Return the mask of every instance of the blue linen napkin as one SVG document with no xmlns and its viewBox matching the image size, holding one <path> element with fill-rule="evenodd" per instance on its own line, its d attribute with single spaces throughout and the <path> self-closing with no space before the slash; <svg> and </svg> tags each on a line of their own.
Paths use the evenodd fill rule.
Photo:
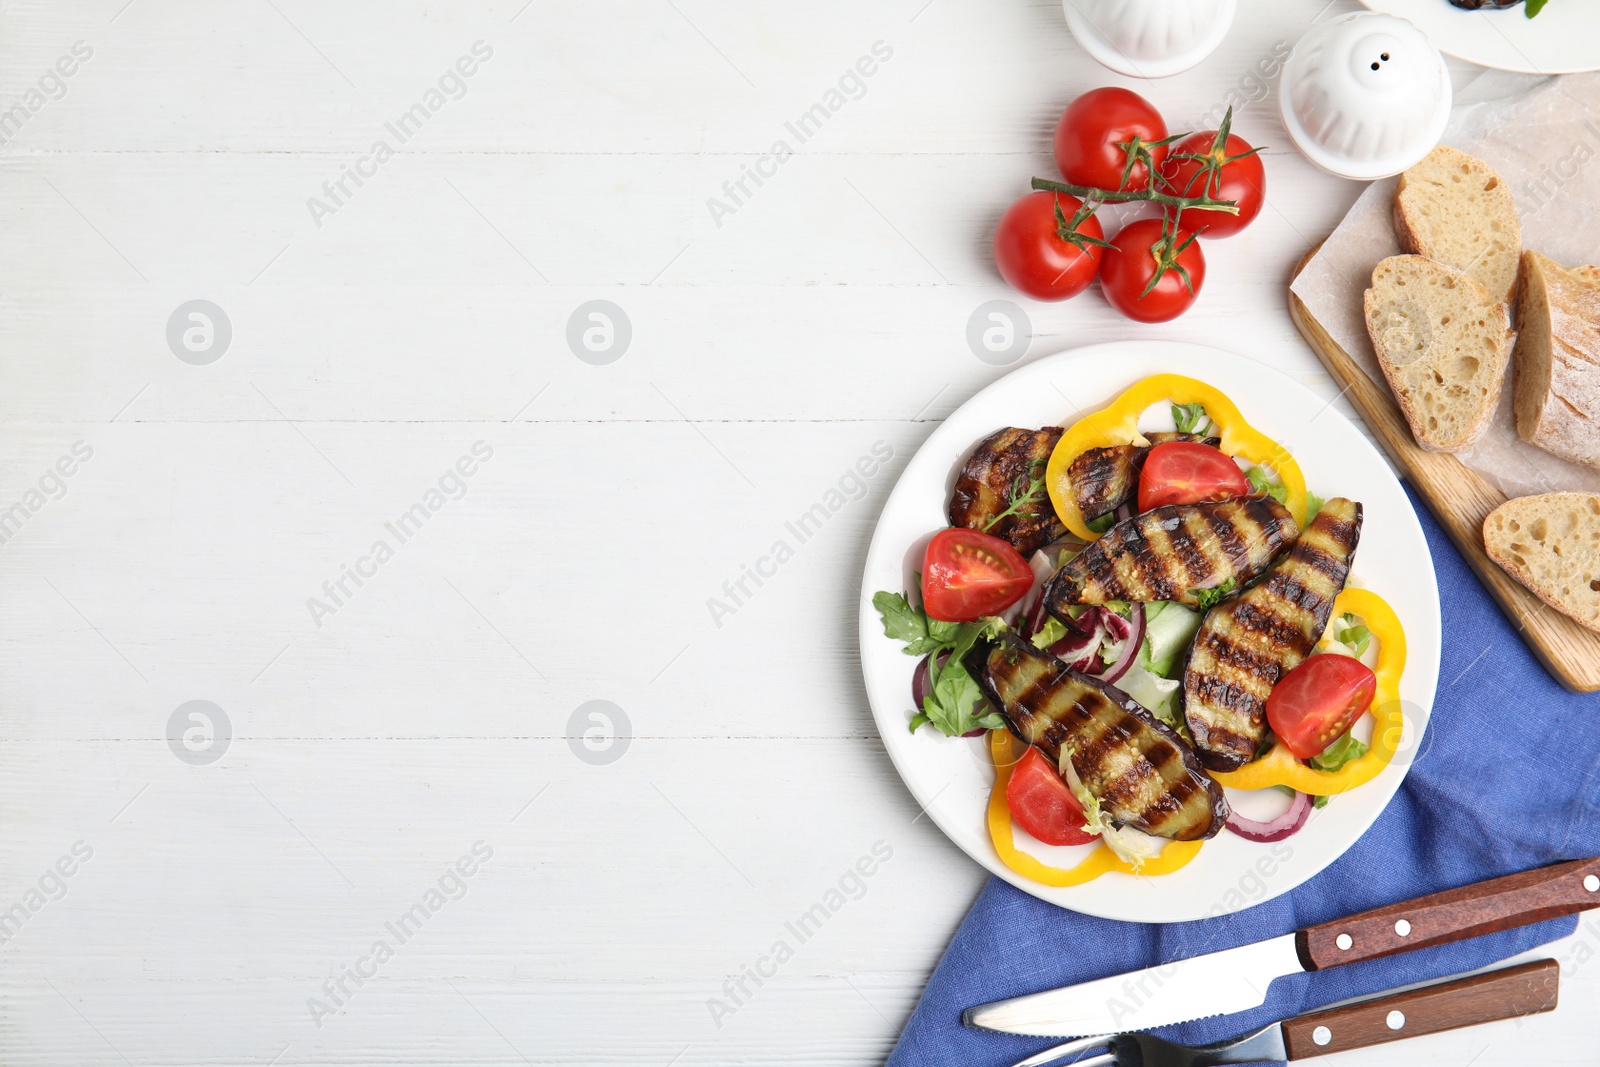
<svg viewBox="0 0 1600 1067">
<path fill-rule="evenodd" d="M 1041 901 L 992 878 L 958 929 L 890 1057 L 888 1067 L 1004 1067 L 1060 1041 L 989 1033 L 963 1028 L 959 1015 L 970 1006 L 1132 970 L 1262 939 L 1385 904 L 1555 862 L 1600 854 L 1600 695 L 1575 695 L 1561 688 L 1538 663 L 1426 509 L 1412 496 L 1436 566 L 1444 631 L 1440 679 L 1428 731 L 1404 783 L 1378 820 L 1348 852 L 1309 882 L 1268 902 L 1219 918 L 1163 925 L 1129 923 L 1084 916 Z M 1565 917 L 1464 942 L 1277 980 L 1260 1009 L 1157 1030 L 1160 1035 L 1191 1044 L 1229 1038 L 1330 1003 L 1478 968 L 1572 933 L 1578 917 Z"/>
</svg>

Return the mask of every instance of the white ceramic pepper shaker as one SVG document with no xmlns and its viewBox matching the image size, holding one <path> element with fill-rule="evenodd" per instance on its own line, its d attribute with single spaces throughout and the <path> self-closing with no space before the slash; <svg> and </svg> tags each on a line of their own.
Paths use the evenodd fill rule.
<svg viewBox="0 0 1600 1067">
<path fill-rule="evenodd" d="M 1278 94 L 1285 129 L 1301 153 L 1323 170 L 1347 178 L 1371 180 L 1396 174 L 1418 162 L 1439 142 L 1449 118 L 1452 101 L 1451 81 L 1444 59 L 1422 31 L 1405 19 L 1373 12 L 1355 12 L 1333 19 L 1309 31 L 1296 45 L 1283 70 Z"/>
<path fill-rule="evenodd" d="M 1165 78 L 1195 66 L 1219 45 L 1232 25 L 1237 0 L 1063 0 L 1064 15 L 1074 37 L 1095 60 L 1121 74 L 1144 78 Z"/>
</svg>

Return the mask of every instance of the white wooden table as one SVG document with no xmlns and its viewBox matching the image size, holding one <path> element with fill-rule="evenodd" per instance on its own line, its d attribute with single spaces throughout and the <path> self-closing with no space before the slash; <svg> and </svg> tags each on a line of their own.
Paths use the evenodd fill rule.
<svg viewBox="0 0 1600 1067">
<path fill-rule="evenodd" d="M 1033 174 L 1050 174 L 1049 131 L 1066 100 L 1116 78 L 1083 58 L 1052 0 L 751 5 L 703 0 L 442 4 L 10 0 L 0 13 L 0 938 L 0 1060 L 8 1064 L 877 1063 L 884 1056 L 983 875 L 920 815 L 886 759 L 865 704 L 854 645 L 855 581 L 874 519 L 898 471 L 940 417 L 1001 373 L 967 345 L 967 318 L 984 301 L 1010 298 L 986 252 L 993 223 Z M 1142 88 L 1178 126 L 1239 105 L 1236 129 L 1268 147 L 1270 208 L 1244 236 L 1207 247 L 1211 279 L 1194 313 L 1161 328 L 1126 324 L 1094 292 L 1064 305 L 1031 304 L 1027 357 L 1130 335 L 1181 338 L 1233 348 L 1335 393 L 1286 317 L 1283 286 L 1292 263 L 1343 214 L 1359 187 L 1316 173 L 1287 147 L 1264 76 L 1312 20 L 1353 4 L 1246 0 L 1225 46 L 1197 71 Z M 1553 952 L 1571 964 L 1559 1014 L 1416 1042 L 1410 1063 L 1579 1063 L 1600 993 L 1598 924 Z M 851 897 L 782 964 L 768 949 L 842 881 Z M 724 983 L 757 966 L 770 975 L 729 1013 Z M 829 515 L 802 545 L 786 527 L 821 501 Z M 584 745 L 599 708 L 623 737 Z M 874 448 L 891 458 L 860 483 L 847 475 Z M 870 879 L 848 874 L 877 848 Z"/>
</svg>

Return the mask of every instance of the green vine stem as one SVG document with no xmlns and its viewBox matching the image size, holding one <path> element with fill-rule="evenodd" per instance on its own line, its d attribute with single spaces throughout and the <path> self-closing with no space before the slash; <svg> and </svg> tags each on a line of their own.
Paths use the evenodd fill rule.
<svg viewBox="0 0 1600 1067">
<path fill-rule="evenodd" d="M 1196 208 L 1202 208 L 1237 215 L 1239 210 L 1235 201 L 1219 200 L 1208 195 L 1182 196 L 1165 193 L 1153 188 L 1114 191 L 1070 184 L 1035 176 L 1031 183 L 1034 190 L 1068 194 L 1087 202 L 1091 200 L 1102 203 L 1141 202 L 1155 202 L 1179 211 Z"/>
</svg>

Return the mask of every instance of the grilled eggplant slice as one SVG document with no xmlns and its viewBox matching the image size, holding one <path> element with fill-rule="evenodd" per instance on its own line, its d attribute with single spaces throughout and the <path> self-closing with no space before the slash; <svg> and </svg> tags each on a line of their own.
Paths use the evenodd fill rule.
<svg viewBox="0 0 1600 1067">
<path fill-rule="evenodd" d="M 967 663 L 1015 736 L 1039 748 L 1058 766 L 1063 748 L 1068 748 L 1079 779 L 1113 820 L 1152 835 L 1175 840 L 1194 840 L 1212 837 L 1222 829 L 1229 810 L 1221 786 L 1207 774 L 1189 747 L 1175 731 L 1119 690 L 1069 668 L 1059 660 L 1008 633 L 991 644 L 975 648 Z"/>
<path fill-rule="evenodd" d="M 1208 612 L 1192 644 L 1183 682 L 1185 717 L 1202 763 L 1212 770 L 1233 770 L 1252 759 L 1264 738 L 1266 698 L 1280 677 L 1300 664 L 1312 651 L 1329 621 L 1334 599 L 1344 587 L 1359 539 L 1362 517 L 1362 505 L 1343 498 L 1329 499 L 1291 549 L 1258 584 Z"/>
<path fill-rule="evenodd" d="M 1193 607 L 1201 606 L 1203 593 L 1231 581 L 1240 589 L 1269 567 L 1300 532 L 1288 509 L 1267 495 L 1200 504 L 1166 506 L 1120 521 L 1064 566 L 1047 583 L 1044 594 L 1047 609 L 1063 619 L 1070 605 L 1103 604 L 1112 601 L 1174 601 Z"/>
<path fill-rule="evenodd" d="M 948 516 L 951 525 L 985 532 L 1009 541 L 1024 557 L 1066 535 L 1066 530 L 1057 517 L 1043 482 L 1047 462 L 1063 431 L 1059 426 L 1033 430 L 1009 427 L 996 432 L 978 445 L 959 475 L 949 503 Z"/>
<path fill-rule="evenodd" d="M 1088 449 L 1074 458 L 1068 468 L 1068 481 L 1080 511 L 1088 521 L 1112 512 L 1135 495 L 1142 467 L 1152 445 L 1173 441 L 1198 442 L 1217 447 L 1220 443 L 1220 438 L 1173 432 L 1155 432 L 1145 435 L 1151 446 L 1121 445 Z"/>
</svg>

